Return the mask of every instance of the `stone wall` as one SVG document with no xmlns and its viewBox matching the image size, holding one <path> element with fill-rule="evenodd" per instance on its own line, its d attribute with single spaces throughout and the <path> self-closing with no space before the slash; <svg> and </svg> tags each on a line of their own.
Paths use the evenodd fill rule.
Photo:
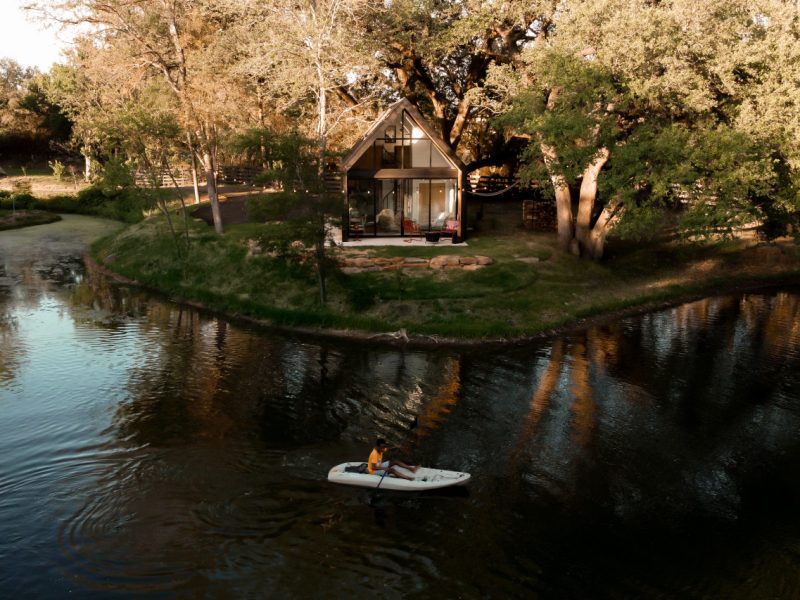
<svg viewBox="0 0 800 600">
<path fill-rule="evenodd" d="M 484 256 L 472 256 L 440 255 L 430 259 L 414 257 L 400 257 L 384 258 L 368 257 L 365 252 L 359 255 L 352 254 L 340 258 L 340 265 L 343 272 L 348 273 L 355 273 L 375 271 L 383 271 L 403 269 L 427 269 L 442 270 L 459 269 L 467 271 L 478 270 L 493 263 L 491 258 Z"/>
</svg>

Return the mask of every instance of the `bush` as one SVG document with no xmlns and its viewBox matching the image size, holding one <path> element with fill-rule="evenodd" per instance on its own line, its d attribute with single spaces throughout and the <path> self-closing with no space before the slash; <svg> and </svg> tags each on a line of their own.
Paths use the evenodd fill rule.
<svg viewBox="0 0 800 600">
<path fill-rule="evenodd" d="M 135 183 L 133 173 L 129 164 L 124 161 L 114 159 L 108 162 L 103 167 L 100 176 L 95 185 L 108 197 L 114 197 L 121 193 L 134 187 Z"/>
<path fill-rule="evenodd" d="M 44 209 L 54 212 L 73 213 L 78 213 L 77 197 L 70 195 L 58 195 L 47 198 L 49 199 L 40 203 Z"/>
<path fill-rule="evenodd" d="M 7 209 L 13 209 L 22 210 L 39 208 L 39 203 L 36 198 L 29 193 L 14 193 L 2 192 L 0 195 L 0 208 Z"/>
<path fill-rule="evenodd" d="M 13 193 L 19 195 L 26 194 L 30 195 L 32 189 L 32 185 L 31 181 L 26 178 L 14 181 L 12 185 Z"/>
<path fill-rule="evenodd" d="M 0 192 L 0 208 L 7 209 L 35 209 L 61 213 L 81 214 L 101 217 L 131 223 L 137 223 L 143 220 L 144 214 L 150 203 L 135 190 L 126 190 L 118 194 L 113 198 L 107 198 L 102 192 L 92 188 L 88 188 L 81 191 L 77 196 L 69 195 L 59 195 L 41 199 L 28 194 L 10 194 L 6 192 Z"/>
<path fill-rule="evenodd" d="M 246 198 L 246 209 L 249 220 L 253 222 L 262 223 L 275 218 L 275 207 L 277 194 L 270 194 L 266 195 L 259 195 Z"/>
<path fill-rule="evenodd" d="M 96 185 L 92 185 L 79 191 L 76 199 L 79 205 L 86 207 L 99 207 L 109 201 L 113 196 L 106 195 L 103 189 Z"/>
<path fill-rule="evenodd" d="M 65 170 L 65 166 L 62 162 L 58 160 L 48 161 L 48 166 L 52 169 L 54 178 L 60 181 L 63 177 Z"/>
</svg>

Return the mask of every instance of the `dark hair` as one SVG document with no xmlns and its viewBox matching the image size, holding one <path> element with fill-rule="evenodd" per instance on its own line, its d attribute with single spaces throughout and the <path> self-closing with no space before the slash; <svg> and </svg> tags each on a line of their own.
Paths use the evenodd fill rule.
<svg viewBox="0 0 800 600">
<path fill-rule="evenodd" d="M 378 438 L 376 442 L 375 448 L 376 447 L 378 447 L 386 445 L 386 440 L 382 438 Z"/>
</svg>

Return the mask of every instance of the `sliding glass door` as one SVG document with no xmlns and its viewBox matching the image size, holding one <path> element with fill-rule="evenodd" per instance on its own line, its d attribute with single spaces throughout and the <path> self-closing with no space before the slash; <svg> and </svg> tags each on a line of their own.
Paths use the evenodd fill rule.
<svg viewBox="0 0 800 600">
<path fill-rule="evenodd" d="M 447 222 L 457 219 L 456 184 L 455 179 L 414 179 L 405 181 L 404 208 L 405 220 L 411 220 L 416 232 L 443 229 Z"/>
<path fill-rule="evenodd" d="M 457 219 L 457 187 L 455 179 L 355 179 L 350 181 L 348 190 L 349 230 L 349 237 L 374 236 L 407 236 L 420 235 L 426 231 L 446 229 L 448 223 Z"/>
</svg>

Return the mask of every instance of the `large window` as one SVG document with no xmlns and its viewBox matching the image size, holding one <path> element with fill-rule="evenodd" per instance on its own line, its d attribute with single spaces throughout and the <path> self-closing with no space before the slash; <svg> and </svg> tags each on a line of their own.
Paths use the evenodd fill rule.
<svg viewBox="0 0 800 600">
<path fill-rule="evenodd" d="M 403 189 L 401 180 L 350 179 L 348 183 L 348 225 L 350 237 L 373 236 L 400 235 L 402 226 L 402 204 L 400 200 Z"/>
<path fill-rule="evenodd" d="M 372 148 L 367 150 L 356 163 L 355 168 L 365 170 L 385 168 L 412 168 L 449 167 L 450 165 L 446 158 L 419 126 L 403 111 L 395 122 L 386 123 L 381 136 L 376 139 Z"/>
<path fill-rule="evenodd" d="M 349 181 L 349 236 L 354 237 L 365 235 L 416 235 L 432 230 L 443 230 L 458 218 L 457 209 L 457 187 L 455 179 L 392 179 L 386 180 L 364 179 L 354 179 Z"/>
<path fill-rule="evenodd" d="M 375 223 L 374 219 L 375 207 L 374 180 L 359 180 L 350 180 L 348 184 L 348 215 L 349 237 L 359 237 L 366 234 L 371 235 L 375 235 Z"/>
<path fill-rule="evenodd" d="M 441 229 L 445 228 L 447 222 L 457 219 L 456 184 L 455 179 L 413 179 L 406 181 L 406 191 L 404 212 L 407 219 L 411 219 L 415 226 L 423 231 Z"/>
</svg>

